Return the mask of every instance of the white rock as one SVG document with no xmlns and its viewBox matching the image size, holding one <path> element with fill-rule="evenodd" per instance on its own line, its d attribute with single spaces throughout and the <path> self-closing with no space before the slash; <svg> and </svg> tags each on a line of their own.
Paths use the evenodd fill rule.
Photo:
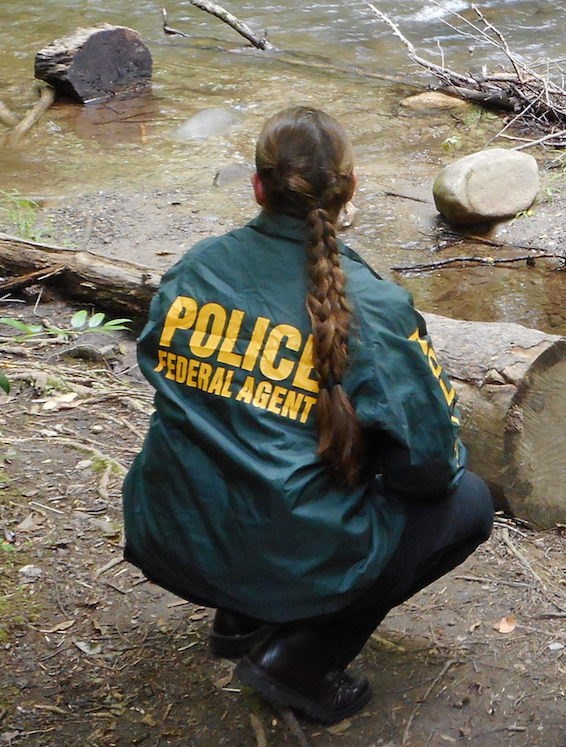
<svg viewBox="0 0 566 747">
<path fill-rule="evenodd" d="M 19 568 L 18 573 L 22 576 L 25 583 L 30 583 L 34 582 L 38 579 L 43 575 L 43 569 L 33 565 L 26 565 Z"/>
<path fill-rule="evenodd" d="M 451 96 L 438 91 L 428 91 L 411 96 L 401 101 L 401 106 L 415 110 L 444 109 L 465 108 L 470 106 L 469 102 L 454 96 Z"/>
<path fill-rule="evenodd" d="M 231 163 L 217 170 L 214 176 L 213 183 L 214 186 L 222 187 L 237 182 L 248 181 L 254 169 L 250 164 L 240 163 Z"/>
<path fill-rule="evenodd" d="M 501 148 L 494 148 L 477 152 L 464 157 L 446 166 L 438 173 L 433 186 L 433 194 L 436 207 L 448 222 L 455 224 L 469 225 L 511 217 L 531 206 L 538 192 L 540 185 L 537 162 L 531 155 Z"/>
<path fill-rule="evenodd" d="M 234 112 L 227 109 L 219 108 L 209 108 L 198 112 L 174 130 L 171 134 L 175 139 L 184 140 L 197 140 L 204 139 L 211 136 L 225 134 L 241 123 L 241 118 Z"/>
</svg>

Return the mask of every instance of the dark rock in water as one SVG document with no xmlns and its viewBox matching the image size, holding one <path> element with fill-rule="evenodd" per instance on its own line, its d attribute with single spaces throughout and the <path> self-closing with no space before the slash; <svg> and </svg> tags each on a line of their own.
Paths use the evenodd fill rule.
<svg viewBox="0 0 566 747">
<path fill-rule="evenodd" d="M 35 77 L 48 83 L 62 94 L 83 103 L 116 95 L 134 95 L 149 88 L 152 72 L 152 59 L 151 54 L 138 32 L 126 27 L 103 24 L 96 27 L 76 30 L 73 34 L 55 41 L 47 47 L 37 52 L 35 60 Z"/>
<path fill-rule="evenodd" d="M 250 164 L 240 163 L 231 163 L 221 168 L 214 174 L 213 185 L 220 187 L 234 183 L 248 180 L 254 169 Z"/>
<path fill-rule="evenodd" d="M 436 207 L 448 222 L 457 225 L 471 225 L 510 217 L 530 207 L 537 195 L 540 186 L 537 162 L 532 156 L 503 148 L 494 148 L 480 151 L 461 158 L 443 168 L 436 177 L 433 187 L 433 194 Z"/>
<path fill-rule="evenodd" d="M 224 135 L 241 123 L 241 119 L 239 115 L 231 110 L 220 108 L 209 108 L 198 112 L 192 116 L 171 133 L 174 138 L 180 140 L 197 140 L 216 135 Z"/>
</svg>

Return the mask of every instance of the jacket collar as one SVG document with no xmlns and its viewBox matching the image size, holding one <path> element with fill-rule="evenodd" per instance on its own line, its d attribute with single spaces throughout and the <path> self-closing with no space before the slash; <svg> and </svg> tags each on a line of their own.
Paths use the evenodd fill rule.
<svg viewBox="0 0 566 747">
<path fill-rule="evenodd" d="M 298 240 L 304 240 L 307 233 L 307 227 L 305 219 L 278 213 L 269 213 L 263 210 L 259 215 L 248 223 L 251 228 L 263 234 L 283 238 Z"/>
</svg>

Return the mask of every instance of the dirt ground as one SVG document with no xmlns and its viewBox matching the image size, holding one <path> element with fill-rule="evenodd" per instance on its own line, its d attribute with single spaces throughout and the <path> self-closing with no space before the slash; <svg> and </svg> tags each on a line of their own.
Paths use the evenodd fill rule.
<svg viewBox="0 0 566 747">
<path fill-rule="evenodd" d="M 354 665 L 369 675 L 375 696 L 363 713 L 327 729 L 287 712 L 278 712 L 241 685 L 233 674 L 234 662 L 214 659 L 207 650 L 207 633 L 213 611 L 193 606 L 148 583 L 135 568 L 122 561 L 121 484 L 125 471 L 140 447 L 152 408 L 152 394 L 135 369 L 134 334 L 95 335 L 59 342 L 43 335 L 44 342 L 14 340 L 14 330 L 2 325 L 0 332 L 1 367 L 13 383 L 9 396 L 0 392 L 0 745 L 96 747 L 141 745 L 185 747 L 254 746 L 432 747 L 453 743 L 478 746 L 559 747 L 566 746 L 566 650 L 563 528 L 539 534 L 499 514 L 492 538 L 466 563 L 389 615 Z M 68 327 L 73 308 L 37 287 L 0 299 L 0 316 L 32 321 L 45 320 Z M 50 206 L 52 219 L 65 223 L 71 242 L 73 231 L 103 245 L 98 229 L 113 222 L 116 241 L 132 232 L 122 210 L 113 214 L 101 197 L 100 218 L 86 222 L 72 207 Z M 168 194 L 160 225 L 152 223 L 155 235 L 171 237 L 153 253 L 168 264 L 188 229 Z M 201 235 L 225 228 L 211 222 L 199 226 Z"/>
</svg>

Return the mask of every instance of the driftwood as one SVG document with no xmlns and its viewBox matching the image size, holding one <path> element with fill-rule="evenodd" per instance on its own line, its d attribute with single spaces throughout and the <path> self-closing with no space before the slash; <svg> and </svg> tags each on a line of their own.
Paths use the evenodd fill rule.
<svg viewBox="0 0 566 747">
<path fill-rule="evenodd" d="M 566 462 L 564 432 L 566 417 L 566 337 L 550 335 L 512 323 L 489 323 L 454 320 L 432 314 L 424 314 L 438 358 L 449 373 L 458 393 L 463 425 L 463 439 L 469 448 L 470 466 L 488 482 L 500 507 L 538 527 L 545 528 L 566 523 Z"/>
<path fill-rule="evenodd" d="M 40 90 L 40 95 L 39 99 L 36 103 L 26 114 L 19 123 L 15 125 L 8 135 L 7 142 L 10 145 L 18 145 L 23 138 L 27 133 L 39 120 L 42 116 L 51 106 L 56 98 L 56 92 L 51 86 L 42 86 Z"/>
<path fill-rule="evenodd" d="M 221 6 L 208 0 L 189 0 L 192 5 L 213 15 L 221 20 L 242 36 L 255 47 L 264 50 L 272 50 L 276 48 L 269 42 L 265 34 L 263 37 L 258 37 L 249 26 Z M 168 26 L 166 9 L 162 9 L 164 33 L 171 35 L 188 36 L 188 34 Z"/>
<path fill-rule="evenodd" d="M 463 420 L 464 439 L 470 450 L 470 465 L 488 481 L 500 506 L 537 526 L 547 527 L 566 522 L 566 460 L 564 456 L 564 423 L 566 419 L 566 338 L 550 335 L 515 324 L 467 322 L 426 314 L 438 358 L 451 376 L 459 393 Z M 145 317 L 151 299 L 159 283 L 161 272 L 121 260 L 110 259 L 88 251 L 77 251 L 31 242 L 0 234 L 0 266 L 5 274 L 16 275 L 29 272 L 56 273 L 49 281 L 70 296 L 138 320 Z"/>
<path fill-rule="evenodd" d="M 513 52 L 502 33 L 490 23 L 481 11 L 474 4 L 472 7 L 476 15 L 475 23 L 455 11 L 447 10 L 460 23 L 458 27 L 445 21 L 447 25 L 465 38 L 470 38 L 477 42 L 494 46 L 501 52 L 511 67 L 511 71 L 484 73 L 480 76 L 454 71 L 446 66 L 443 53 L 440 65 L 418 54 L 414 45 L 401 31 L 397 24 L 373 4 L 367 3 L 371 10 L 390 27 L 394 35 L 402 41 L 411 60 L 434 75 L 441 83 L 440 90 L 477 103 L 510 111 L 516 114 L 496 138 L 518 121 L 528 124 L 530 130 L 540 133 L 541 137 L 520 147 L 542 143 L 554 147 L 566 147 L 566 89 L 564 85 L 564 73 L 558 62 L 547 61 L 544 74 L 537 73 L 535 67 L 524 64 Z M 434 4 L 444 7 L 433 0 Z"/>
<path fill-rule="evenodd" d="M 0 100 L 0 123 L 10 128 L 14 127 L 18 122 L 16 115 Z"/>
<path fill-rule="evenodd" d="M 163 21 L 162 26 L 163 31 L 166 35 L 177 36 L 188 38 L 190 36 L 189 34 L 169 26 L 168 21 L 167 12 L 164 7 L 162 10 L 162 17 Z"/>
<path fill-rule="evenodd" d="M 76 30 L 71 34 L 54 42 L 35 54 L 35 77 L 48 83 L 64 95 L 85 103 L 119 94 L 123 96 L 140 93 L 149 87 L 152 73 L 152 55 L 138 32 L 126 27 L 102 24 L 95 27 Z"/>
</svg>

